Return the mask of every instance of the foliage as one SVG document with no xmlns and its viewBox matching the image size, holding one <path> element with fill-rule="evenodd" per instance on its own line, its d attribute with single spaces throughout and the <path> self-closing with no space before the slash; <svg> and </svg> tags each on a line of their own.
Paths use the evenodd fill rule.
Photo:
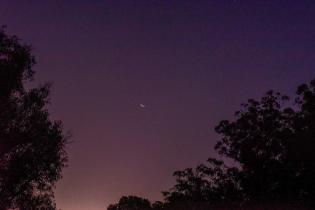
<svg viewBox="0 0 315 210">
<path fill-rule="evenodd" d="M 222 120 L 215 129 L 222 137 L 215 146 L 216 151 L 225 159 L 232 159 L 237 167 L 228 167 L 220 160 L 210 158 L 207 165 L 201 164 L 194 169 L 190 168 L 180 171 L 173 173 L 177 183 L 169 191 L 163 192 L 165 202 L 159 204 L 159 209 L 232 209 L 310 209 L 314 206 L 315 192 L 315 87 L 315 79 L 308 84 L 302 84 L 297 88 L 295 100 L 291 101 L 288 96 L 269 91 L 259 101 L 252 99 L 241 105 L 242 109 L 236 112 L 234 120 Z"/>
<path fill-rule="evenodd" d="M 185 203 L 185 205 L 203 205 L 209 206 L 221 204 L 226 202 L 233 203 L 241 199 L 241 195 L 236 182 L 238 173 L 238 169 L 234 167 L 229 168 L 222 161 L 210 158 L 207 165 L 203 164 L 200 165 L 195 168 L 196 169 L 188 168 L 182 171 L 177 171 L 173 173 L 176 179 L 176 183 L 174 187 L 169 191 L 163 192 L 165 199 L 166 203 L 173 205 L 178 205 Z"/>
<path fill-rule="evenodd" d="M 241 165 L 240 178 L 240 185 L 245 196 L 246 200 L 253 202 L 275 201 L 273 202 L 293 200 L 305 202 L 314 200 L 315 192 L 315 184 L 313 180 L 315 169 L 315 158 L 314 154 L 315 144 L 314 140 L 315 110 L 315 79 L 308 85 L 304 84 L 298 87 L 296 102 L 293 107 L 284 107 L 285 103 L 289 98 L 278 93 L 274 93 L 270 90 L 260 101 L 250 100 L 246 104 L 242 104 L 244 109 L 236 113 L 237 120 L 233 122 L 223 121 L 216 127 L 216 131 L 224 136 L 217 144 L 216 147 L 220 154 L 235 160 Z"/>
<path fill-rule="evenodd" d="M 146 199 L 136 196 L 122 196 L 117 204 L 113 204 L 108 207 L 107 209 L 110 210 L 147 210 L 151 209 L 151 202 Z"/>
<path fill-rule="evenodd" d="M 22 44 L 17 37 L 7 35 L 2 27 L 0 30 L 0 199 L 0 210 L 11 209 L 55 209 L 53 194 L 54 183 L 61 178 L 61 170 L 65 165 L 67 158 L 64 148 L 67 139 L 63 132 L 61 121 L 51 121 L 46 106 L 49 101 L 49 85 L 44 85 L 34 88 L 26 88 L 26 84 L 33 80 L 34 71 L 32 70 L 35 60 L 31 52 L 30 46 Z"/>
</svg>

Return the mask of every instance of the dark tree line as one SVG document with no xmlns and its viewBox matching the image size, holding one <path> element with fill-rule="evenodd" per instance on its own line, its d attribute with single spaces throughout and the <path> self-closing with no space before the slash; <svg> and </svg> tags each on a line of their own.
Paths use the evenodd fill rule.
<svg viewBox="0 0 315 210">
<path fill-rule="evenodd" d="M 315 79 L 308 84 L 302 84 L 297 88 L 296 95 L 292 100 L 287 96 L 270 90 L 259 100 L 250 99 L 245 103 L 241 105 L 241 110 L 236 112 L 233 120 L 223 120 L 216 126 L 215 131 L 223 137 L 215 145 L 216 151 L 221 155 L 222 159 L 230 159 L 236 162 L 235 167 L 225 165 L 224 161 L 210 158 L 206 164 L 199 165 L 195 168 L 188 168 L 182 171 L 177 171 L 173 174 L 177 182 L 169 191 L 163 192 L 164 201 L 149 205 L 144 208 L 135 208 L 126 204 L 122 205 L 121 200 L 116 204 L 110 206 L 107 210 L 164 209 L 187 209 L 192 210 L 215 209 L 309 209 L 315 208 L 315 84 Z"/>
<path fill-rule="evenodd" d="M 176 183 L 170 190 L 163 192 L 164 201 L 152 203 L 148 200 L 137 196 L 123 196 L 117 203 L 109 206 L 108 210 L 169 210 L 242 209 L 273 209 L 277 206 L 281 209 L 314 209 L 315 203 L 315 79 L 308 84 L 302 84 L 297 88 L 296 95 L 292 100 L 287 96 L 271 91 L 267 92 L 259 101 L 251 99 L 241 106 L 241 110 L 235 113 L 234 120 L 222 120 L 214 130 L 222 136 L 215 146 L 216 151 L 221 155 L 222 160 L 211 158 L 205 163 L 196 167 L 174 172 Z M 23 44 L 16 36 L 8 36 L 2 27 L 0 33 L 0 210 L 14 209 L 19 210 L 56 209 L 53 190 L 57 181 L 61 178 L 61 172 L 67 161 L 67 156 L 64 149 L 68 138 L 64 133 L 61 122 L 50 120 L 47 105 L 49 101 L 49 85 L 44 85 L 32 88 L 27 88 L 34 77 L 33 66 L 35 62 L 30 46 Z M 224 159 L 230 159 L 236 162 L 234 167 L 225 164 Z"/>
<path fill-rule="evenodd" d="M 35 63 L 34 55 L 32 55 L 30 46 L 23 44 L 17 37 L 6 35 L 3 26 L 0 30 L 0 210 L 14 209 L 17 210 L 34 210 L 40 209 L 51 210 L 55 209 L 53 189 L 57 180 L 61 179 L 61 170 L 65 165 L 67 158 L 64 147 L 67 142 L 67 139 L 63 132 L 61 121 L 53 121 L 49 119 L 49 114 L 46 106 L 49 101 L 49 85 L 44 85 L 33 88 L 26 88 L 26 84 L 33 80 L 34 72 L 32 68 Z"/>
</svg>

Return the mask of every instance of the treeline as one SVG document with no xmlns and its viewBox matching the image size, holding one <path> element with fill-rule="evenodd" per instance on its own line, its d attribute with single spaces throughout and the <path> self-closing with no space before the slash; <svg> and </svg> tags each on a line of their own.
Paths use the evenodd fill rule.
<svg viewBox="0 0 315 210">
<path fill-rule="evenodd" d="M 115 204 L 110 205 L 106 210 L 157 210 L 161 209 L 172 210 L 239 209 L 313 209 L 315 204 L 315 85 L 315 79 L 308 84 L 299 85 L 293 99 L 274 91 L 269 91 L 259 100 L 250 99 L 245 103 L 241 105 L 241 109 L 235 113 L 233 121 L 223 120 L 215 127 L 215 131 L 222 136 L 214 148 L 223 159 L 229 159 L 235 162 L 234 166 L 228 166 L 221 160 L 210 158 L 207 162 L 196 167 L 174 172 L 176 183 L 170 190 L 163 192 L 164 201 L 152 203 L 146 199 L 135 196 L 124 196 Z"/>
<path fill-rule="evenodd" d="M 222 120 L 215 129 L 221 138 L 214 147 L 222 159 L 209 158 L 207 162 L 196 167 L 174 172 L 176 183 L 173 187 L 163 193 L 164 201 L 152 203 L 146 199 L 135 196 L 124 196 L 115 204 L 109 205 L 108 210 L 156 210 L 161 209 L 172 210 L 241 209 L 314 209 L 315 203 L 315 79 L 309 83 L 298 86 L 295 96 L 291 99 L 287 96 L 270 90 L 259 100 L 250 99 L 241 106 L 241 110 L 236 112 L 233 121 Z M 39 209 L 52 210 L 56 209 L 53 190 L 57 181 L 61 178 L 63 169 L 68 161 L 65 146 L 68 141 L 68 136 L 64 132 L 61 121 L 52 121 L 46 106 L 50 99 L 49 85 L 27 88 L 34 77 L 33 67 L 35 59 L 31 52 L 31 47 L 22 43 L 17 37 L 6 35 L 4 28 L 0 28 L 0 210 L 14 209 L 21 210 L 34 210 Z M 232 159 L 235 163 L 234 167 L 225 164 L 224 159 Z"/>
</svg>

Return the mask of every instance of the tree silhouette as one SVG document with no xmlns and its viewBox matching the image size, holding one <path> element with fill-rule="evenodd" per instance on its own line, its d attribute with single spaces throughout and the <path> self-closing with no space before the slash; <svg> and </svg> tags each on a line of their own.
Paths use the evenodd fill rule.
<svg viewBox="0 0 315 210">
<path fill-rule="evenodd" d="M 106 209 L 111 210 L 150 210 L 151 208 L 151 204 L 149 200 L 136 196 L 122 196 L 117 204 L 112 204 Z"/>
<path fill-rule="evenodd" d="M 240 185 L 245 196 L 245 199 L 254 203 L 288 201 L 299 201 L 304 202 L 314 200 L 314 196 L 315 182 L 313 181 L 315 166 L 315 158 L 314 154 L 315 144 L 315 135 L 314 131 L 315 115 L 315 79 L 308 85 L 305 84 L 298 87 L 297 96 L 293 107 L 284 106 L 289 99 L 289 97 L 270 91 L 259 101 L 251 100 L 242 105 L 243 109 L 235 114 L 237 118 L 234 122 L 223 121 L 216 127 L 216 131 L 224 136 L 216 145 L 216 148 L 220 154 L 224 155 L 237 161 L 241 165 L 240 178 Z"/>
<path fill-rule="evenodd" d="M 170 209 L 181 206 L 184 209 L 193 209 L 216 207 L 225 203 L 229 203 L 231 206 L 236 203 L 241 199 L 241 194 L 236 182 L 238 174 L 238 169 L 234 167 L 228 168 L 222 161 L 210 158 L 207 165 L 201 164 L 194 169 L 188 168 L 182 171 L 176 171 L 173 175 L 176 179 L 176 183 L 170 191 L 163 192 L 166 204 Z"/>
<path fill-rule="evenodd" d="M 46 105 L 49 101 L 49 85 L 44 85 L 34 88 L 26 88 L 25 84 L 33 79 L 34 72 L 32 68 L 35 63 L 30 46 L 22 44 L 18 37 L 6 35 L 3 26 L 0 30 L 0 210 L 13 209 L 55 209 L 54 196 L 53 191 L 54 185 L 61 177 L 61 170 L 65 165 L 67 158 L 64 148 L 67 141 L 62 129 L 62 125 L 60 121 L 50 121 L 49 114 Z"/>
<path fill-rule="evenodd" d="M 235 121 L 222 120 L 215 128 L 216 132 L 222 135 L 222 139 L 218 141 L 215 147 L 219 154 L 236 162 L 237 167 L 227 167 L 221 160 L 210 159 L 211 167 L 200 165 L 195 170 L 191 169 L 175 172 L 176 184 L 169 192 L 164 193 L 167 203 L 190 202 L 194 206 L 201 203 L 220 205 L 224 203 L 230 206 L 239 205 L 255 206 L 287 204 L 298 205 L 314 205 L 315 195 L 315 183 L 313 179 L 315 174 L 315 79 L 308 84 L 300 85 L 297 90 L 297 96 L 291 105 L 289 97 L 269 90 L 260 101 L 249 99 L 247 103 L 242 104 L 242 110 L 235 112 Z"/>
<path fill-rule="evenodd" d="M 155 210 L 161 210 L 166 208 L 164 203 L 160 201 L 155 201 L 157 202 L 152 203 L 152 209 Z"/>
<path fill-rule="evenodd" d="M 160 209 L 187 209 L 191 210 L 220 209 L 312 209 L 315 205 L 315 126 L 315 79 L 308 84 L 303 84 L 298 87 L 293 101 L 287 96 L 269 90 L 259 101 L 252 99 L 241 105 L 242 109 L 236 112 L 233 121 L 223 120 L 214 128 L 222 137 L 215 146 L 216 151 L 220 154 L 223 159 L 230 159 L 235 161 L 235 167 L 225 165 L 224 161 L 210 158 L 207 164 L 201 164 L 194 169 L 188 168 L 182 171 L 177 171 L 173 174 L 176 180 L 176 184 L 169 191 L 163 192 L 165 202 L 158 205 Z"/>
</svg>

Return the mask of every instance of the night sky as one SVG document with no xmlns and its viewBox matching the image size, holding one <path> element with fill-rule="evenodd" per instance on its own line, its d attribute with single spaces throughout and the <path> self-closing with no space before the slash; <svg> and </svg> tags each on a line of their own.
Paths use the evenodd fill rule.
<svg viewBox="0 0 315 210">
<path fill-rule="evenodd" d="M 0 24 L 6 24 L 8 34 L 15 34 L 33 46 L 33 51 L 37 59 L 35 83 L 53 82 L 52 102 L 49 108 L 53 119 L 63 120 L 65 130 L 73 133 L 72 143 L 68 145 L 69 165 L 64 171 L 64 176 L 55 189 L 58 208 L 66 210 L 99 210 L 106 209 L 107 205 L 117 201 L 121 195 L 133 194 L 155 200 L 162 199 L 160 191 L 169 189 L 174 182 L 172 176 L 173 171 L 190 167 L 203 162 L 210 156 L 215 154 L 212 147 L 219 138 L 214 131 L 214 127 L 221 119 L 231 119 L 234 113 L 247 98 L 259 98 L 266 90 L 273 89 L 289 94 L 293 92 L 298 84 L 311 80 L 315 75 L 315 1 L 291 0 L 209 0 L 205 1 L 167 0 L 115 0 L 111 1 L 93 0 L 0 0 Z"/>
</svg>

